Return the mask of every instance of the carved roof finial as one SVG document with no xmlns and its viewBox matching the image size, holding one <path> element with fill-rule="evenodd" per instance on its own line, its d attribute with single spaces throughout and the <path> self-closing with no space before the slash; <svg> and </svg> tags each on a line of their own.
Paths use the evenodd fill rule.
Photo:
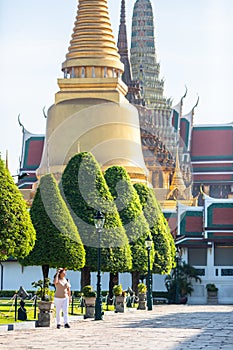
<svg viewBox="0 0 233 350">
<path fill-rule="evenodd" d="M 20 126 L 21 128 L 22 126 L 22 130 L 24 133 L 25 128 L 21 122 L 20 119 L 20 113 L 18 116 L 18 122 Z"/>
<path fill-rule="evenodd" d="M 45 105 L 43 108 L 43 114 L 45 118 L 46 120 L 47 118 L 47 116 L 45 112 Z"/>
</svg>

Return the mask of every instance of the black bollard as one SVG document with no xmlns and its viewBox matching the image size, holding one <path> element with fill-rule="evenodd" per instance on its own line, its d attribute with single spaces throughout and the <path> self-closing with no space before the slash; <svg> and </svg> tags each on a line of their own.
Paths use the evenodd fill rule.
<svg viewBox="0 0 233 350">
<path fill-rule="evenodd" d="M 17 293 L 15 296 L 15 323 L 17 320 Z"/>
<path fill-rule="evenodd" d="M 35 295 L 34 304 L 34 319 L 36 319 L 37 303 L 37 295 Z"/>
<path fill-rule="evenodd" d="M 83 315 L 83 309 L 85 305 L 84 300 L 84 299 L 81 295 L 81 300 L 80 304 L 81 308 L 81 312 Z"/>
<path fill-rule="evenodd" d="M 106 309 L 108 312 L 109 308 L 108 309 L 109 302 L 109 294 L 107 294 L 106 297 Z"/>
<path fill-rule="evenodd" d="M 74 295 L 72 290 L 71 295 L 72 299 L 71 308 L 71 314 L 74 315 Z"/>
<path fill-rule="evenodd" d="M 20 306 L 18 310 L 18 320 L 25 321 L 27 320 L 27 312 L 25 307 L 25 303 L 22 298 L 20 301 Z"/>
</svg>

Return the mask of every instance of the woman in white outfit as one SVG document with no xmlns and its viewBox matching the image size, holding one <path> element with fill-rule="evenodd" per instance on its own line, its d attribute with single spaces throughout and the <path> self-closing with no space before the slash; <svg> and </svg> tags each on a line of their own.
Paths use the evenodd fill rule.
<svg viewBox="0 0 233 350">
<path fill-rule="evenodd" d="M 66 273 L 66 269 L 65 268 L 62 268 L 58 269 L 56 274 L 54 277 L 54 284 L 56 289 L 55 294 L 54 301 L 56 308 L 56 318 L 57 328 L 60 329 L 61 327 L 61 310 L 63 311 L 64 321 L 64 327 L 66 328 L 70 328 L 68 317 L 68 310 L 70 298 L 70 289 L 71 285 L 65 277 Z"/>
</svg>

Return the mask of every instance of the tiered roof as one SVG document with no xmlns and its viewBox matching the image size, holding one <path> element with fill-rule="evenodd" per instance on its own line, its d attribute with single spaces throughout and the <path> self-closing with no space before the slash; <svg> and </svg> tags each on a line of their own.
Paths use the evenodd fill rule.
<svg viewBox="0 0 233 350">
<path fill-rule="evenodd" d="M 204 204 L 203 206 L 193 207 L 185 206 L 178 202 L 177 209 L 177 233 L 176 240 L 180 247 L 195 247 L 197 248 L 211 246 L 212 242 L 215 242 L 223 244 L 233 244 L 233 199 L 218 199 L 212 198 L 203 193 Z M 169 220 L 169 213 L 166 213 L 166 216 Z"/>
<path fill-rule="evenodd" d="M 233 123 L 228 124 L 214 125 L 198 125 L 193 127 L 191 143 L 191 157 L 193 169 L 194 181 L 196 183 L 217 183 L 217 182 L 233 184 Z"/>
</svg>

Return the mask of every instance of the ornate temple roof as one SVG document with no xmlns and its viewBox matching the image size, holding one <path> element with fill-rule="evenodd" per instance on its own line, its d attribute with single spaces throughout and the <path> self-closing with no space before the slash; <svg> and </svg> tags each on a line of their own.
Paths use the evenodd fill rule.
<svg viewBox="0 0 233 350">
<path fill-rule="evenodd" d="M 203 206 L 193 207 L 185 206 L 178 202 L 177 211 L 177 242 L 179 246 L 197 248 L 211 246 L 211 242 L 215 242 L 225 244 L 233 244 L 233 199 L 219 199 L 213 198 L 203 193 L 204 204 Z"/>
<path fill-rule="evenodd" d="M 153 151 L 157 148 L 157 159 L 168 159 L 173 168 L 174 162 L 161 141 L 173 138 L 171 118 L 177 121 L 177 134 L 179 129 L 187 151 L 191 152 L 194 175 L 194 182 L 214 183 L 225 182 L 233 184 L 233 124 L 219 125 L 192 126 L 193 113 L 183 116 L 180 108 L 171 115 L 170 103 L 163 96 L 163 81 L 158 79 L 160 67 L 156 58 L 153 16 L 151 2 L 147 0 L 137 0 L 134 9 L 131 54 L 134 76 L 140 86 L 133 85 L 136 95 L 142 89 L 147 96 L 147 106 L 155 103 L 158 108 L 146 108 L 142 106 L 137 106 L 140 116 L 141 134 L 144 150 L 144 156 L 149 161 Z M 97 95 L 103 97 L 103 90 L 111 89 L 118 92 L 125 96 L 127 88 L 120 78 L 125 66 L 123 77 L 126 84 L 128 80 L 132 81 L 128 53 L 125 16 L 125 0 L 121 0 L 121 17 L 118 42 L 119 53 L 114 40 L 108 12 L 107 0 L 79 0 L 78 11 L 66 59 L 62 66 L 65 78 L 59 80 L 60 91 L 57 96 L 56 103 L 81 97 L 86 92 L 85 98 L 90 95 L 95 99 Z M 168 201 L 164 200 L 169 192 L 168 188 L 158 188 L 155 192 L 158 199 L 163 204 L 164 212 L 174 237 L 177 231 L 177 240 L 182 246 L 197 247 L 207 247 L 210 241 L 224 242 L 228 241 L 233 242 L 233 200 L 218 200 L 205 196 L 203 206 L 196 207 L 191 204 L 192 200 L 178 200 L 172 199 Z M 30 175 L 19 182 L 19 186 L 22 192 L 32 189 L 33 185 L 37 180 L 35 173 L 40 164 L 44 142 L 44 135 L 30 133 L 23 126 L 23 133 L 22 152 L 20 162 L 20 174 L 26 172 Z M 171 196 L 177 189 L 184 198 L 187 190 L 182 176 L 178 156 L 170 191 Z M 62 104 L 60 112 L 54 118 L 56 122 L 64 112 Z M 146 84 L 150 85 L 150 89 L 145 92 Z M 115 95 L 110 99 L 116 101 Z"/>
</svg>

